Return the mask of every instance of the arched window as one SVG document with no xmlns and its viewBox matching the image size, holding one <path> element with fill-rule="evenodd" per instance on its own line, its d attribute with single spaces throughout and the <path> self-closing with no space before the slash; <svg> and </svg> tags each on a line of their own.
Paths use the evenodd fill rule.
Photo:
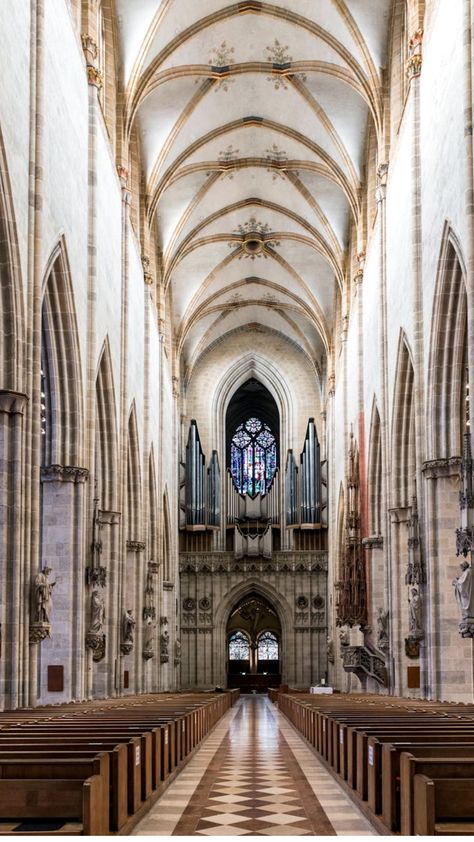
<svg viewBox="0 0 474 842">
<path fill-rule="evenodd" d="M 229 660 L 235 660 L 246 661 L 250 660 L 250 645 L 248 637 L 243 632 L 239 631 L 232 634 L 229 639 Z"/>
<path fill-rule="evenodd" d="M 239 425 L 232 439 L 231 446 L 231 473 L 236 489 L 243 495 L 247 494 L 251 497 L 266 493 L 269 489 L 273 480 L 277 464 L 277 451 L 275 437 L 268 426 L 255 417 L 251 417 L 246 422 Z"/>
<path fill-rule="evenodd" d="M 258 640 L 258 661 L 274 661 L 278 660 L 279 652 L 278 639 L 274 633 L 268 631 L 261 634 Z"/>
</svg>

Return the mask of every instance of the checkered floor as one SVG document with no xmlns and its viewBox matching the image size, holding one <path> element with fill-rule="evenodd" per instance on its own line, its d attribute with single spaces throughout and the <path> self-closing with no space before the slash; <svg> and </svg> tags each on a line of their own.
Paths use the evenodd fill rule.
<svg viewBox="0 0 474 842">
<path fill-rule="evenodd" d="M 185 769 L 135 830 L 135 835 L 267 836 L 374 835 L 374 830 L 317 759 L 302 739 L 284 717 L 280 715 L 266 697 L 242 697 L 236 707 L 226 716 Z"/>
</svg>

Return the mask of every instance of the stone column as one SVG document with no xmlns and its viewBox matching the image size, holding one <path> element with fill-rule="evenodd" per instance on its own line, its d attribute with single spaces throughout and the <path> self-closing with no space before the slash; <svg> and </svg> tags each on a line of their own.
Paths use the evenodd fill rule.
<svg viewBox="0 0 474 842">
<path fill-rule="evenodd" d="M 21 575 L 23 562 L 22 525 L 24 506 L 24 488 L 22 480 L 24 466 L 23 437 L 24 414 L 28 396 L 24 394 L 0 389 L 0 468 L 2 479 L 0 486 L 0 598 L 1 614 L 0 637 L 0 696 L 3 709 L 19 707 L 22 670 L 22 649 L 23 639 L 28 637 L 23 618 Z"/>
</svg>

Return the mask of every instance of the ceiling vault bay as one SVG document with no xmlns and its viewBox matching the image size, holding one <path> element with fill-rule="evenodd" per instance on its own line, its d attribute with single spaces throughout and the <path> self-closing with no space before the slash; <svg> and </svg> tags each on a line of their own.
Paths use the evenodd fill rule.
<svg viewBox="0 0 474 842">
<path fill-rule="evenodd" d="M 146 214 L 161 247 L 162 283 L 169 299 L 180 373 L 186 380 L 205 351 L 235 331 L 267 330 L 300 347 L 321 379 L 331 355 L 337 309 L 344 297 L 354 254 L 365 251 L 365 222 L 361 201 L 368 130 L 374 133 L 378 150 L 384 150 L 382 69 L 386 50 L 391 0 L 287 0 L 280 4 L 251 1 L 227 4 L 221 0 L 116 0 L 121 48 L 127 137 L 137 129 L 146 188 Z"/>
</svg>

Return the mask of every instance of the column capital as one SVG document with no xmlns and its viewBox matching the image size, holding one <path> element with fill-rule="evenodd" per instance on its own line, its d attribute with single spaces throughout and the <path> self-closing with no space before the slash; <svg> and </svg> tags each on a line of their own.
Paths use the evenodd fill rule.
<svg viewBox="0 0 474 842">
<path fill-rule="evenodd" d="M 14 414 L 23 415 L 28 400 L 28 396 L 24 393 L 8 390 L 0 389 L 0 413 L 3 413 L 11 415 L 16 415 Z"/>
<path fill-rule="evenodd" d="M 85 468 L 74 466 L 64 466 L 57 464 L 46 466 L 41 467 L 41 482 L 53 482 L 57 481 L 62 482 L 68 482 L 81 483 L 87 481 L 89 476 L 89 470 Z"/>
</svg>

